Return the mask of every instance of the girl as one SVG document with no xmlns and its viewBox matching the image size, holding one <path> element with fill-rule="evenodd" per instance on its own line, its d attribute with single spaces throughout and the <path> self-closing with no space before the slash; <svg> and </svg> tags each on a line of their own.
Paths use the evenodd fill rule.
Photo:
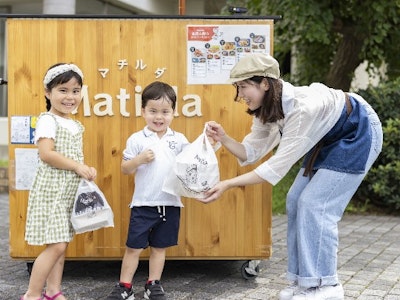
<svg viewBox="0 0 400 300">
<path fill-rule="evenodd" d="M 66 250 L 68 243 L 72 240 L 74 233 L 70 220 L 74 199 L 81 177 L 90 180 L 94 180 L 96 176 L 96 169 L 83 164 L 83 156 L 82 137 L 84 129 L 81 123 L 70 118 L 71 112 L 78 107 L 81 101 L 81 91 L 83 80 L 83 75 L 80 69 L 74 64 L 57 64 L 49 68 L 44 78 L 45 95 L 47 112 L 40 115 L 37 122 L 35 137 L 40 159 L 38 169 L 29 196 L 28 203 L 25 240 L 31 245 L 46 245 L 46 247 L 35 260 L 31 274 L 28 289 L 20 300 L 54 299 L 61 300 L 65 299 L 61 291 L 61 284 Z"/>
<path fill-rule="evenodd" d="M 294 164 L 305 155 L 305 162 L 289 191 L 286 204 L 288 221 L 287 245 L 288 253 L 288 268 L 287 277 L 292 284 L 281 292 L 279 296 L 281 300 L 339 300 L 344 299 L 344 292 L 337 275 L 338 224 L 347 205 L 381 150 L 382 146 L 382 128 L 378 117 L 369 104 L 359 95 L 332 89 L 320 83 L 315 83 L 308 86 L 296 87 L 280 79 L 279 63 L 272 57 L 264 54 L 253 54 L 244 57 L 231 69 L 230 80 L 237 89 L 236 100 L 243 99 L 248 107 L 247 112 L 254 117 L 251 132 L 239 143 L 227 135 L 221 125 L 215 122 L 208 122 L 208 135 L 221 142 L 230 152 L 236 156 L 242 165 L 254 163 L 278 146 L 274 154 L 253 171 L 221 182 L 208 191 L 208 196 L 202 202 L 211 202 L 220 197 L 224 191 L 233 187 L 261 183 L 267 181 L 274 185 L 280 181 Z"/>
</svg>

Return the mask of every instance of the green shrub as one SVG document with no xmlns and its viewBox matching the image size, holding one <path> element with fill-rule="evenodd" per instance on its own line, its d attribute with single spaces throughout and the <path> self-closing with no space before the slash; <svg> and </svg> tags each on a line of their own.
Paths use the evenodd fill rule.
<svg viewBox="0 0 400 300">
<path fill-rule="evenodd" d="M 6 160 L 0 159 L 0 167 L 4 168 L 2 167 L 8 167 L 8 160 Z"/>
<path fill-rule="evenodd" d="M 379 116 L 382 122 L 384 139 L 382 152 L 367 175 L 357 192 L 354 199 L 358 204 L 363 203 L 371 203 L 388 211 L 395 213 L 400 213 L 400 192 L 399 188 L 400 176 L 400 110 L 398 103 L 400 99 L 400 77 L 394 81 L 385 82 L 376 87 L 369 87 L 368 89 L 357 92 L 366 99 L 373 107 Z"/>
</svg>

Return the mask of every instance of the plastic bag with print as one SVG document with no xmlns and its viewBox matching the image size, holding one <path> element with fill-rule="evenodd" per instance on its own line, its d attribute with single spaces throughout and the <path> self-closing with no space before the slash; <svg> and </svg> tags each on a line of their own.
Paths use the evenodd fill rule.
<svg viewBox="0 0 400 300">
<path fill-rule="evenodd" d="M 201 199 L 205 197 L 204 192 L 209 190 L 220 180 L 220 176 L 218 162 L 215 152 L 218 149 L 219 145 L 213 147 L 205 133 L 205 127 L 203 133 L 192 143 L 186 146 L 176 157 L 173 170 L 167 178 L 165 179 L 162 190 L 170 194 L 192 198 Z"/>
<path fill-rule="evenodd" d="M 75 200 L 71 217 L 71 222 L 76 233 L 82 233 L 99 229 L 105 227 L 114 227 L 113 212 L 104 195 L 97 185 L 94 182 L 83 179 L 81 179 L 75 198 Z"/>
</svg>

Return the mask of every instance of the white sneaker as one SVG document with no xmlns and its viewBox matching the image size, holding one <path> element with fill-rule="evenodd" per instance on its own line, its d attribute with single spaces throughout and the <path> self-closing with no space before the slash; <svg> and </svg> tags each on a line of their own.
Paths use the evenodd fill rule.
<svg viewBox="0 0 400 300">
<path fill-rule="evenodd" d="M 279 300 L 291 300 L 295 293 L 301 291 L 301 289 L 298 285 L 297 282 L 292 282 L 291 284 L 284 289 L 280 291 L 279 296 Z"/>
<path fill-rule="evenodd" d="M 343 288 L 341 284 L 338 284 L 334 286 L 326 286 L 310 288 L 302 291 L 295 292 L 294 296 L 290 299 L 295 300 L 343 300 L 344 298 L 344 292 Z"/>
</svg>

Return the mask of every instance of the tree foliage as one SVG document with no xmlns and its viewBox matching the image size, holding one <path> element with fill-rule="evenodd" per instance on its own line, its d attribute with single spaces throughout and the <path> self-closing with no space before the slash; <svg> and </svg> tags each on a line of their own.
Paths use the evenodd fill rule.
<svg viewBox="0 0 400 300">
<path fill-rule="evenodd" d="M 281 63 L 291 54 L 295 54 L 297 74 L 291 74 L 296 84 L 308 84 L 315 81 L 323 82 L 332 87 L 348 90 L 356 68 L 362 61 L 368 61 L 370 69 L 374 66 L 379 67 L 386 62 L 388 79 L 400 76 L 400 63 L 398 49 L 400 42 L 400 0 L 381 1 L 369 0 L 340 0 L 336 1 L 320 0 L 246 0 L 236 1 L 227 1 L 227 6 L 242 6 L 248 9 L 248 15 L 277 15 L 283 18 L 275 23 L 274 54 Z"/>
</svg>

